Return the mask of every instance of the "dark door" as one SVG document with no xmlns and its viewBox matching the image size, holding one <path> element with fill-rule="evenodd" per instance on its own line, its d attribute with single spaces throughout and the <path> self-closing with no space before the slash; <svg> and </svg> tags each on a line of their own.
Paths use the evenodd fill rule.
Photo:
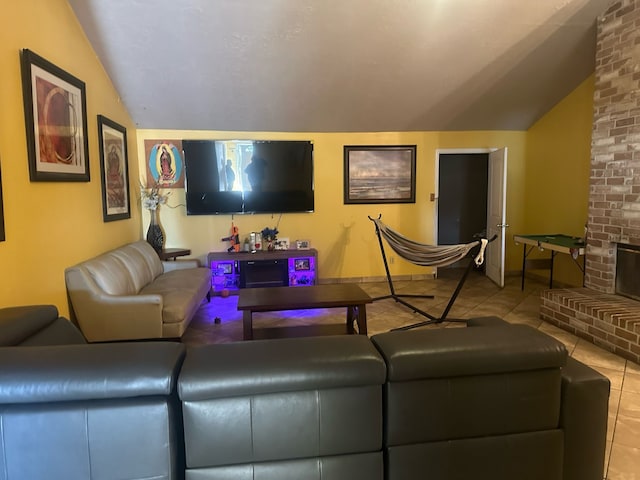
<svg viewBox="0 0 640 480">
<path fill-rule="evenodd" d="M 438 202 L 438 245 L 466 243 L 473 241 L 475 234 L 484 234 L 487 224 L 488 168 L 488 154 L 482 153 L 473 153 L 469 154 L 439 154 Z"/>
</svg>

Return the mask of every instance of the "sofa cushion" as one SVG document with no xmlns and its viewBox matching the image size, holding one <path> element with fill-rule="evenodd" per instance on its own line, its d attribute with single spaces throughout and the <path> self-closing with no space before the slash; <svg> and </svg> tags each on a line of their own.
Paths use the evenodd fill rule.
<svg viewBox="0 0 640 480">
<path fill-rule="evenodd" d="M 466 328 L 431 330 L 396 331 L 373 335 L 372 340 L 388 362 L 389 381 L 401 381 L 419 378 L 442 378 L 457 376 L 505 373 L 548 368 L 559 368 L 565 364 L 567 356 L 566 348 L 562 343 L 526 325 L 510 325 L 509 328 L 494 326 L 479 328 Z"/>
<path fill-rule="evenodd" d="M 158 276 L 155 272 L 152 264 L 144 254 L 137 248 L 130 244 L 122 247 L 112 252 L 114 256 L 121 260 L 130 275 L 134 285 L 135 291 L 138 292 L 145 286 L 149 284 Z M 159 262 L 157 254 L 154 254 Z"/>
<path fill-rule="evenodd" d="M 380 479 L 380 466 L 382 439 L 382 387 L 386 372 L 383 360 L 366 336 L 350 335 L 265 340 L 190 347 L 179 380 L 178 392 L 183 404 L 186 460 L 189 468 L 227 467 L 232 464 L 240 466 L 251 469 L 266 462 L 282 462 L 294 459 L 313 459 L 315 464 L 328 456 L 339 455 L 344 462 L 351 456 L 371 452 L 378 460 L 356 461 L 352 468 L 325 471 L 323 476 L 309 475 L 306 469 L 282 477 L 275 474 L 264 478 L 319 478 Z M 212 478 L 230 478 L 212 470 Z"/>
<path fill-rule="evenodd" d="M 101 290 L 110 295 L 132 295 L 137 293 L 136 287 L 131 275 L 121 259 L 112 252 L 108 252 L 93 259 L 84 262 L 83 266 Z"/>
<path fill-rule="evenodd" d="M 151 246 L 149 243 L 144 240 L 139 240 L 139 241 L 132 243 L 127 246 L 138 251 L 143 258 L 144 258 L 147 265 L 151 269 L 152 278 L 154 279 L 158 276 L 163 273 L 163 264 L 155 250 Z"/>
<path fill-rule="evenodd" d="M 385 379 L 386 368 L 382 358 L 366 336 L 347 335 L 290 339 L 262 340 L 190 347 L 180 380 L 179 391 L 181 399 L 193 401 L 216 398 L 290 391 L 310 390 L 318 388 L 328 389 L 355 386 L 383 384 Z"/>
<path fill-rule="evenodd" d="M 163 299 L 163 323 L 168 324 L 184 322 L 184 318 L 190 318 L 193 314 L 192 310 L 198 307 L 210 287 L 210 270 L 205 268 L 198 268 L 194 269 L 181 269 L 170 271 L 159 276 L 150 284 L 141 289 L 140 294 L 160 294 Z"/>
<path fill-rule="evenodd" d="M 186 350 L 184 345 L 173 342 L 140 342 L 87 345 L 47 346 L 30 348 L 18 347 L 0 348 L 0 404 L 25 404 L 59 402 L 71 402 L 83 400 L 98 400 L 147 396 L 170 395 L 175 390 L 177 378 Z"/>
</svg>

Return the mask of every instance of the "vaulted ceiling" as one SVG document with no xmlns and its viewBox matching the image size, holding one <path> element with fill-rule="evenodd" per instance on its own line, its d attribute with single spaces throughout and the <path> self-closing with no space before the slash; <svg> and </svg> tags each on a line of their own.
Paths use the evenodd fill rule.
<svg viewBox="0 0 640 480">
<path fill-rule="evenodd" d="M 137 126 L 147 129 L 182 129 L 234 131 L 341 132 L 484 130 L 525 130 L 593 72 L 597 18 L 611 4 L 608 0 L 108 0 L 68 0 Z"/>
</svg>

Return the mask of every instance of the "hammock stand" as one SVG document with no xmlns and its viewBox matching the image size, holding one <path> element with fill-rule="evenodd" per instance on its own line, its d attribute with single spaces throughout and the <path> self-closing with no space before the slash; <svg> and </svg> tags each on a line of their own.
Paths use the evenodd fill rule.
<svg viewBox="0 0 640 480">
<path fill-rule="evenodd" d="M 372 302 L 391 298 L 428 319 L 421 322 L 400 327 L 392 330 L 406 330 L 430 324 L 444 322 L 474 265 L 481 266 L 484 262 L 484 252 L 487 244 L 494 240 L 496 235 L 490 240 L 482 239 L 465 244 L 440 246 L 427 245 L 413 241 L 392 230 L 381 221 L 381 215 L 376 218 L 368 217 L 375 225 L 390 291 L 389 295 L 373 298 Z M 393 284 L 382 239 L 383 235 L 391 248 L 401 257 L 415 264 L 425 266 L 447 266 L 469 256 L 469 263 L 458 283 L 441 316 L 437 317 L 416 307 L 402 298 L 435 298 L 431 295 L 397 294 Z M 468 256 L 469 252 L 479 246 L 475 255 Z M 453 321 L 465 321 L 463 320 L 449 320 Z"/>
</svg>

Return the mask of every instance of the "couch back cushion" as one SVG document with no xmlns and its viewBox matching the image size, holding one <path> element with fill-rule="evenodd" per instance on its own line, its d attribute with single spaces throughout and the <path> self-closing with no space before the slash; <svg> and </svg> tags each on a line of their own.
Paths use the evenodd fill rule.
<svg viewBox="0 0 640 480">
<path fill-rule="evenodd" d="M 136 293 L 137 293 L 144 287 L 153 281 L 162 271 L 162 265 L 157 254 L 150 246 L 147 242 L 144 242 L 151 250 L 152 255 L 145 255 L 144 247 L 136 244 L 129 244 L 117 249 L 112 252 L 123 264 L 131 277 Z"/>
<path fill-rule="evenodd" d="M 372 340 L 387 361 L 388 377 L 385 392 L 385 436 L 387 445 L 392 446 L 493 436 L 555 429 L 559 422 L 561 391 L 561 368 L 566 361 L 567 353 L 564 344 L 525 324 L 495 327 L 465 328 L 392 332 L 375 335 Z"/>
<path fill-rule="evenodd" d="M 138 293 L 142 288 L 150 283 L 163 272 L 162 263 L 153 248 L 145 241 L 138 241 L 118 248 L 86 261 L 82 265 L 91 276 L 99 287 L 106 293 L 112 295 L 133 295 Z"/>
<path fill-rule="evenodd" d="M 153 279 L 162 274 L 164 271 L 163 265 L 156 252 L 146 240 L 139 240 L 139 241 L 129 244 L 128 247 L 137 251 L 144 260 L 151 273 Z"/>
<path fill-rule="evenodd" d="M 100 289 L 110 295 L 131 295 L 137 293 L 134 282 L 128 270 L 122 260 L 111 252 L 109 252 L 82 263 L 82 265 L 93 279 Z"/>
</svg>

